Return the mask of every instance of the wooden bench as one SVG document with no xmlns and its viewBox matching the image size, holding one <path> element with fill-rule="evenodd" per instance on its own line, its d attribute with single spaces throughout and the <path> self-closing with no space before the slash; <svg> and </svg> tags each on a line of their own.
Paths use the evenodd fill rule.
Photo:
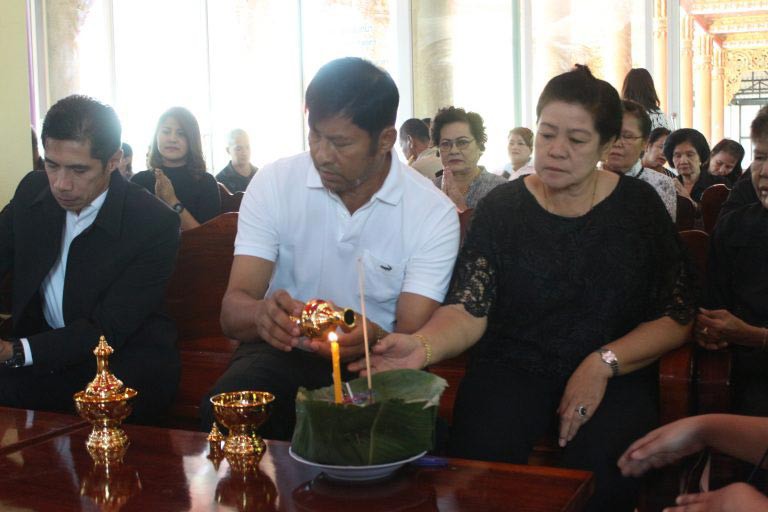
<svg viewBox="0 0 768 512">
<path fill-rule="evenodd" d="M 231 193 L 225 185 L 221 183 L 218 183 L 221 207 L 221 213 L 238 212 L 245 193 L 241 192 Z"/>
<path fill-rule="evenodd" d="M 714 184 L 703 191 L 701 198 L 701 205 L 702 217 L 704 229 L 708 234 L 712 234 L 718 218 L 723 203 L 727 200 L 730 190 L 725 184 Z"/>
<path fill-rule="evenodd" d="M 165 301 L 165 311 L 176 322 L 182 367 L 180 385 L 166 425 L 197 430 L 199 426 L 199 404 L 219 377 L 227 367 L 232 354 L 238 345 L 237 341 L 226 338 L 221 331 L 219 318 L 222 298 L 226 289 L 233 259 L 234 243 L 237 227 L 238 213 L 224 213 L 196 228 L 182 232 L 181 243 L 174 272 L 171 277 Z"/>
</svg>

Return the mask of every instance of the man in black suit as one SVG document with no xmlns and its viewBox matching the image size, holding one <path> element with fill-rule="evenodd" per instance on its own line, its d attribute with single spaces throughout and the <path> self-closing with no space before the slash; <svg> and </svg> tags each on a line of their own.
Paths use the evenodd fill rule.
<svg viewBox="0 0 768 512">
<path fill-rule="evenodd" d="M 179 216 L 139 186 L 126 182 L 116 169 L 122 155 L 120 122 L 112 108 L 85 96 L 70 96 L 56 103 L 46 115 L 41 136 L 45 153 L 45 172 L 33 172 L 23 178 L 8 206 L 0 213 L 0 278 L 12 271 L 12 338 L 0 338 L 0 405 L 45 410 L 73 410 L 72 394 L 85 386 L 96 374 L 93 350 L 102 334 L 116 351 L 110 358 L 110 368 L 125 384 L 140 391 L 134 405 L 134 419 L 149 420 L 169 406 L 178 384 L 180 365 L 175 345 L 176 331 L 172 322 L 160 314 L 165 288 L 172 271 L 179 242 Z"/>
</svg>

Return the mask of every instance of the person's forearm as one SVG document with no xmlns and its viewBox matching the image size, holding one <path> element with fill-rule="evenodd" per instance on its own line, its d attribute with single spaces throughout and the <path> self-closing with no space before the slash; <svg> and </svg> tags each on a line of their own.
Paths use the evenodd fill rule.
<svg viewBox="0 0 768 512">
<path fill-rule="evenodd" d="M 191 215 L 187 209 L 185 209 L 180 213 L 181 227 L 181 231 L 192 229 L 196 227 L 200 226 L 200 223 Z"/>
<path fill-rule="evenodd" d="M 436 310 L 429 321 L 420 329 L 415 334 L 424 336 L 427 340 L 431 347 L 431 364 L 459 355 L 477 342 L 487 327 L 487 317 L 477 318 L 468 313 L 460 303 L 452 305 L 443 306 Z"/>
<path fill-rule="evenodd" d="M 669 317 L 665 316 L 661 318 L 641 324 L 626 335 L 610 343 L 606 344 L 605 348 L 612 350 L 616 355 L 619 362 L 619 374 L 631 373 L 652 363 L 664 354 L 682 345 L 688 338 L 693 323 L 681 325 Z"/>
<path fill-rule="evenodd" d="M 262 301 L 254 298 L 242 291 L 234 290 L 226 293 L 223 299 L 222 304 L 220 319 L 223 334 L 227 337 L 245 342 L 260 340 L 255 319 L 255 310 Z"/>
<path fill-rule="evenodd" d="M 750 347 L 761 348 L 765 350 L 768 343 L 768 328 L 755 326 L 745 323 L 745 328 L 735 340 L 725 340 L 734 343 Z"/>
<path fill-rule="evenodd" d="M 711 414 L 700 416 L 700 433 L 702 441 L 708 446 L 741 460 L 756 464 L 768 448 L 768 418 L 744 416 L 725 414 Z M 768 467 L 765 461 L 763 467 Z"/>
</svg>

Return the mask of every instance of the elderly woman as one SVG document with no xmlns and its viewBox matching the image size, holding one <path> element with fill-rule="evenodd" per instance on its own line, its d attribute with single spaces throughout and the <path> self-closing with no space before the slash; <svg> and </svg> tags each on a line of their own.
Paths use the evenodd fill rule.
<svg viewBox="0 0 768 512">
<path fill-rule="evenodd" d="M 638 180 L 596 169 L 596 164 L 621 133 L 622 107 L 617 91 L 605 81 L 596 79 L 586 67 L 580 66 L 551 80 L 544 89 L 536 107 L 535 173 L 494 190 L 480 203 L 459 256 L 447 301 L 415 335 L 388 335 L 373 349 L 373 372 L 400 367 L 421 368 L 474 347 L 456 400 L 451 443 L 452 454 L 459 457 L 525 463 L 534 443 L 556 426 L 565 466 L 587 469 L 596 473 L 596 489 L 588 510 L 633 510 L 637 483 L 620 476 L 615 462 L 630 442 L 655 426 L 658 409 L 655 360 L 685 341 L 695 310 L 689 290 L 689 270 L 672 221 L 653 190 Z M 350 369 L 363 369 L 365 363 L 355 362 Z"/>
<path fill-rule="evenodd" d="M 708 171 L 708 162 L 710 155 L 710 150 L 705 136 L 695 129 L 684 128 L 675 131 L 670 134 L 664 144 L 664 155 L 667 160 L 678 173 L 678 182 L 677 193 L 692 200 L 698 205 L 703 191 L 714 184 L 727 182 L 723 177 L 712 176 Z"/>
<path fill-rule="evenodd" d="M 677 196 L 673 179 L 643 167 L 640 157 L 650 133 L 651 121 L 648 115 L 640 104 L 630 100 L 624 100 L 622 104 L 623 108 L 623 117 L 621 133 L 614 143 L 603 164 L 604 169 L 639 179 L 648 183 L 655 189 L 673 221 L 676 221 Z"/>
<path fill-rule="evenodd" d="M 742 173 L 741 163 L 745 153 L 743 146 L 734 140 L 728 139 L 723 139 L 712 148 L 708 166 L 709 174 L 723 178 L 729 188 L 732 188 Z"/>
<path fill-rule="evenodd" d="M 516 127 L 509 132 L 508 137 L 508 153 L 510 161 L 504 168 L 503 176 L 507 178 L 511 181 L 535 172 L 531 163 L 531 159 L 533 148 L 533 133 L 530 129 L 523 127 Z"/>
<path fill-rule="evenodd" d="M 642 163 L 643 167 L 653 170 L 671 178 L 676 179 L 677 175 L 664 166 L 667 162 L 663 152 L 663 148 L 667 137 L 672 131 L 664 127 L 657 127 L 651 131 L 642 155 Z"/>
<path fill-rule="evenodd" d="M 220 197 L 217 183 L 213 176 L 206 171 L 199 126 L 193 114 L 183 107 L 173 107 L 160 116 L 148 158 L 150 169 L 136 174 L 131 181 L 145 187 L 178 213 L 181 220 L 181 228 L 185 230 L 194 228 L 218 215 L 221 210 Z"/>
<path fill-rule="evenodd" d="M 706 348 L 717 350 L 733 345 L 734 412 L 746 414 L 768 416 L 768 265 L 768 154 L 768 111 L 755 117 L 751 127 L 751 138 L 754 145 L 754 157 L 751 167 L 751 177 L 758 200 L 735 209 L 720 219 L 713 234 L 708 261 L 708 280 L 707 309 L 702 309 L 698 317 L 696 339 Z"/>
<path fill-rule="evenodd" d="M 478 161 L 484 150 L 487 137 L 482 118 L 479 114 L 454 107 L 441 108 L 432 121 L 432 143 L 438 148 L 444 171 L 432 181 L 452 199 L 460 212 L 475 207 L 478 201 L 495 187 L 506 182 L 506 178 L 487 172 L 484 167 L 478 165 Z"/>
</svg>

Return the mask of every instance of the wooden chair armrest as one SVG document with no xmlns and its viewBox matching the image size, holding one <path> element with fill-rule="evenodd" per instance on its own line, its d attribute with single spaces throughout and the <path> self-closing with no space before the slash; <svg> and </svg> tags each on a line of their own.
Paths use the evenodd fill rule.
<svg viewBox="0 0 768 512">
<path fill-rule="evenodd" d="M 689 341 L 676 349 L 664 355 L 661 359 L 659 365 L 660 416 L 660 424 L 665 424 L 690 415 L 693 409 L 693 400 L 694 350 L 693 343 Z"/>
<path fill-rule="evenodd" d="M 696 414 L 729 412 L 731 408 L 731 394 L 733 390 L 731 383 L 731 371 L 732 355 L 730 350 L 709 351 L 697 346 L 696 351 L 696 381 L 697 389 Z"/>
</svg>

